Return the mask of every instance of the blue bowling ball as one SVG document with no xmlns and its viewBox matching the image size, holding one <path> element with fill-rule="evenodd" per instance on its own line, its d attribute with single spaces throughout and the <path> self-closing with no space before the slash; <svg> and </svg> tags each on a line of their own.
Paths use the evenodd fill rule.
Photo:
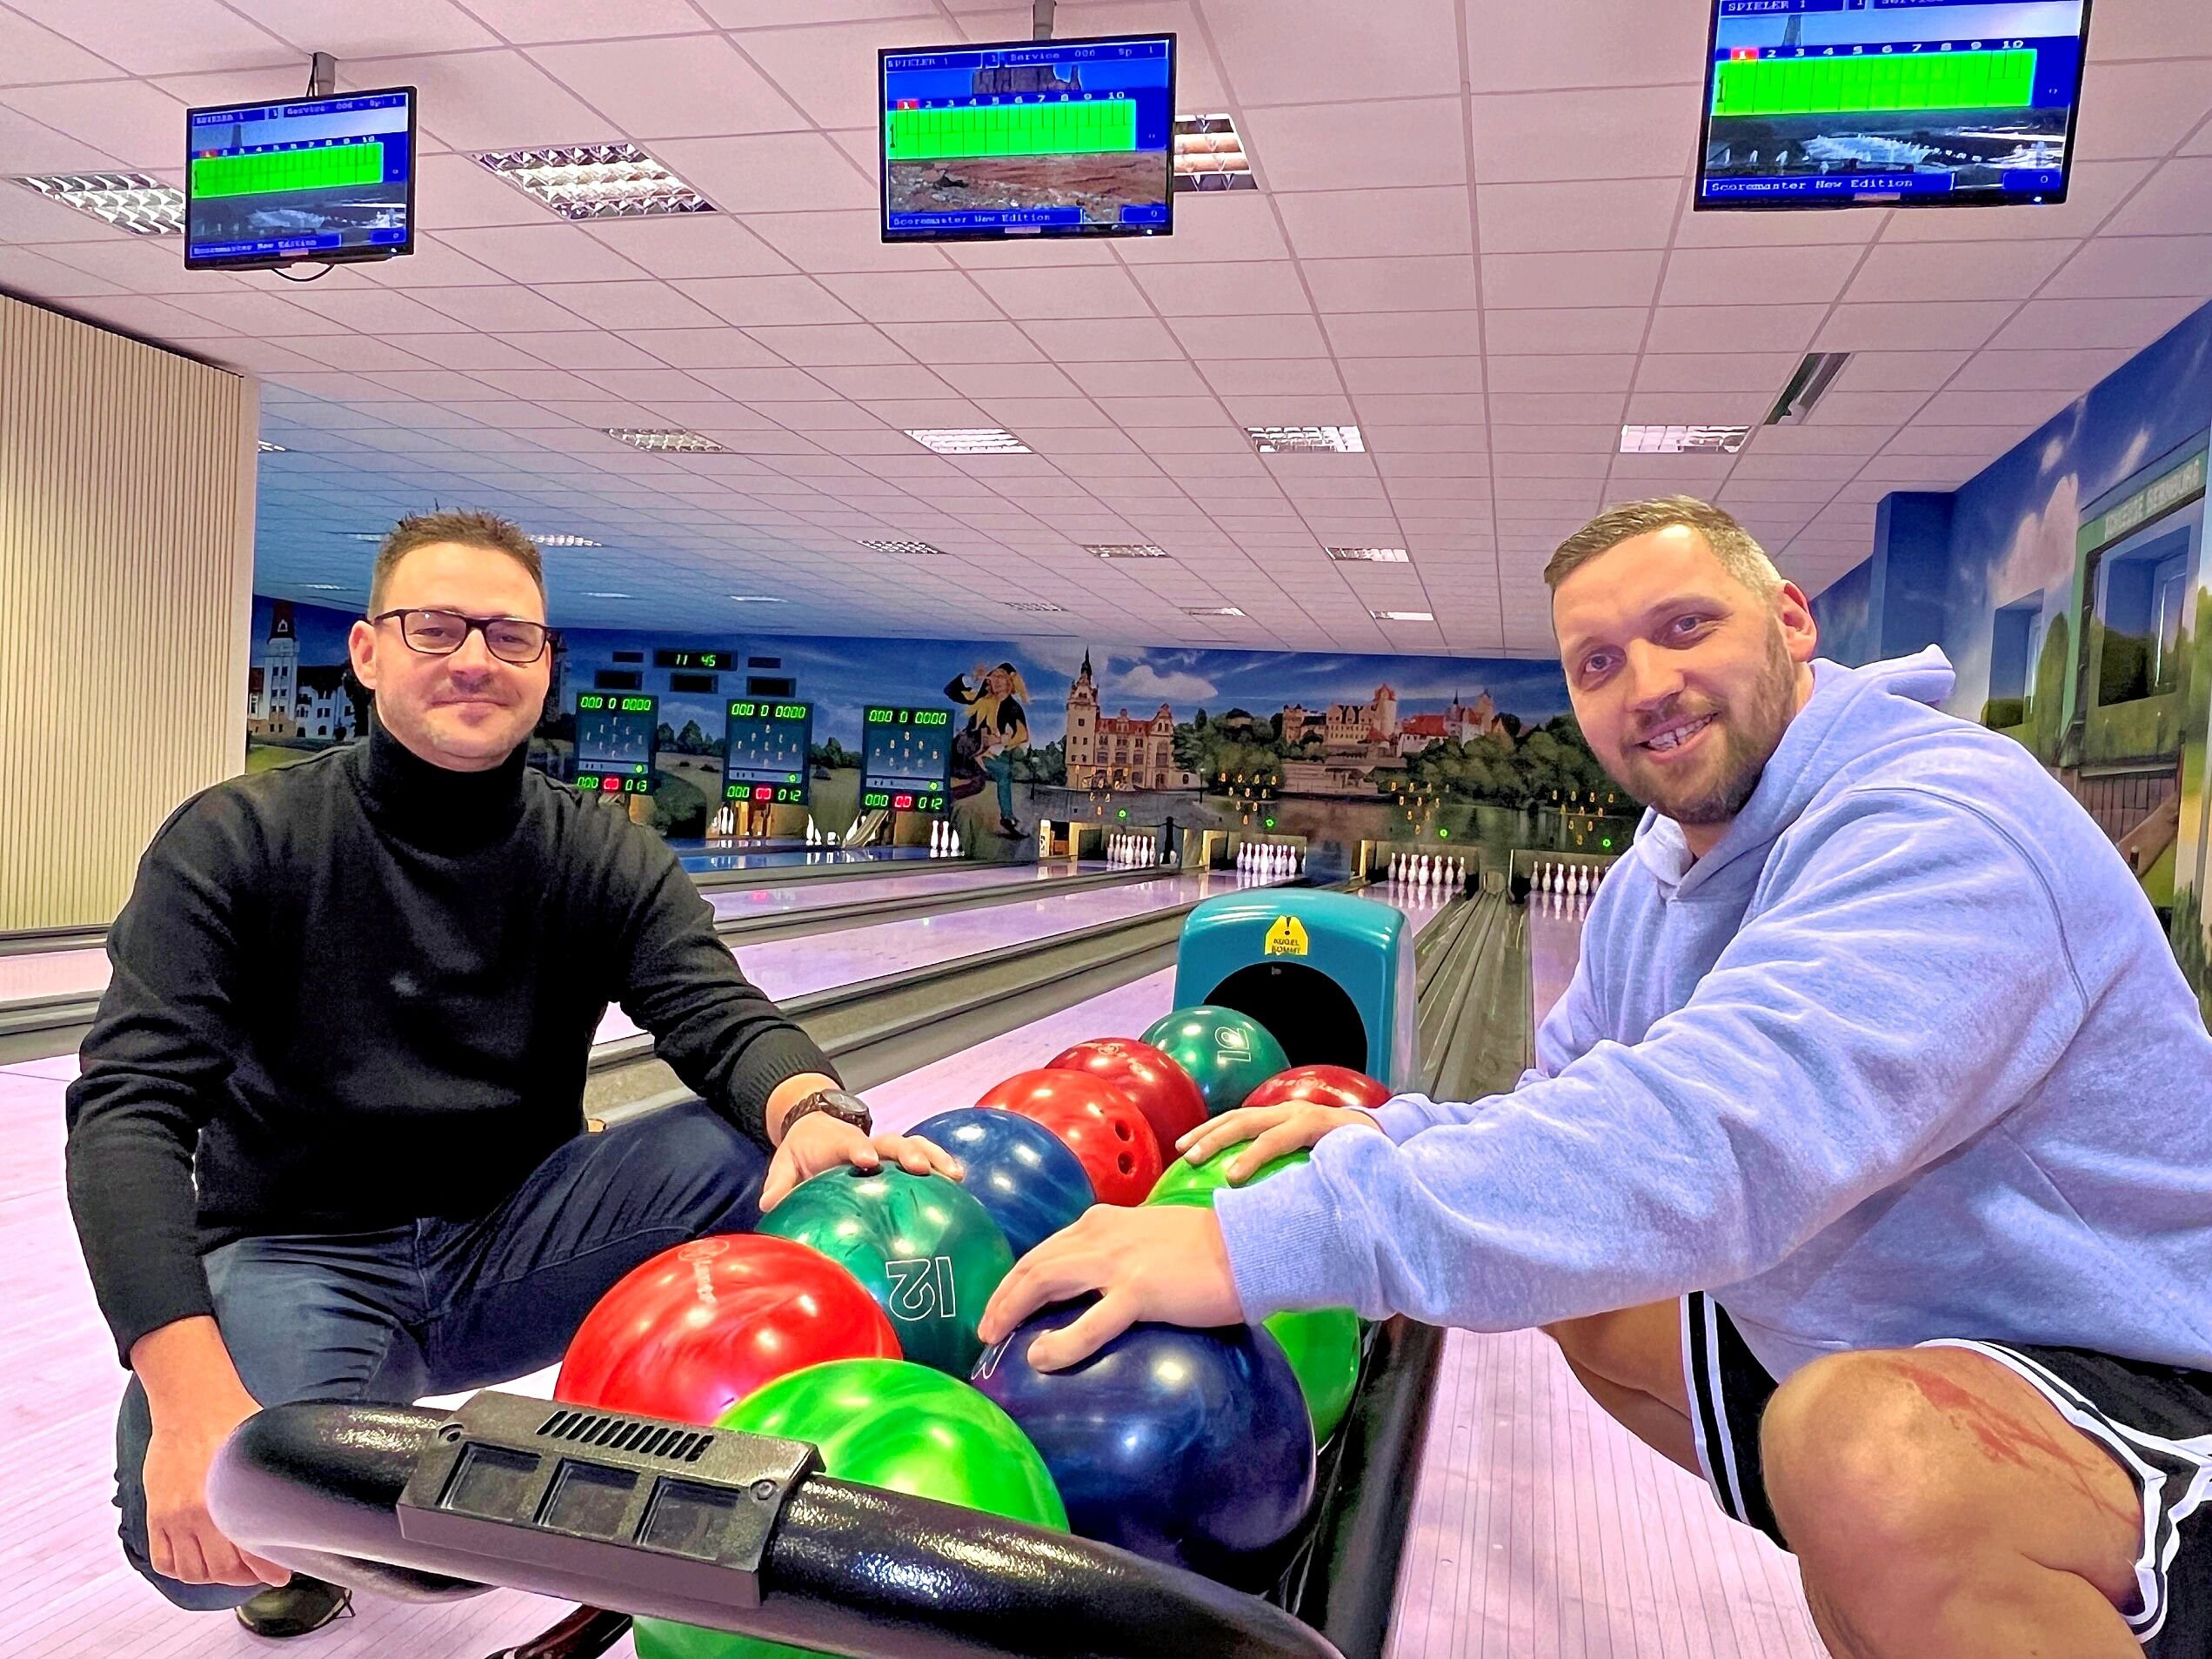
<svg viewBox="0 0 2212 1659">
<path fill-rule="evenodd" d="M 1239 1566 L 1281 1542 L 1298 1527 L 1313 1495 L 1316 1471 L 1312 1424 L 1294 1371 L 1277 1341 L 1263 1329 L 1244 1325 L 1205 1331 L 1140 1323 L 1067 1371 L 1042 1374 L 1027 1364 L 1028 1346 L 1038 1336 L 1072 1323 L 1092 1299 L 1045 1309 L 982 1355 L 971 1380 L 1008 1413 L 1040 1451 L 1066 1504 L 1073 1531 L 1161 1562 L 1233 1580 L 1245 1576 Z"/>
<path fill-rule="evenodd" d="M 1096 1201 L 1091 1181 L 1079 1158 L 1055 1134 L 1035 1120 L 1006 1110 L 969 1107 L 939 1114 L 916 1126 L 908 1133 L 929 1140 L 963 1161 L 966 1187 L 999 1224 L 1017 1261 L 1044 1239 L 1073 1223 Z"/>
</svg>

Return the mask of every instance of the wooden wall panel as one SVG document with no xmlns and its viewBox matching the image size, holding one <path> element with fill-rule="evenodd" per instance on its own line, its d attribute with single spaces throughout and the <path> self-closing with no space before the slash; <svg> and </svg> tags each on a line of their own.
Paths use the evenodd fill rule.
<svg viewBox="0 0 2212 1659">
<path fill-rule="evenodd" d="M 188 795 L 241 769 L 251 595 L 257 411 L 253 385 L 242 378 L 0 295 L 0 930 L 104 925 L 126 898 L 137 858 L 161 820 Z"/>
</svg>

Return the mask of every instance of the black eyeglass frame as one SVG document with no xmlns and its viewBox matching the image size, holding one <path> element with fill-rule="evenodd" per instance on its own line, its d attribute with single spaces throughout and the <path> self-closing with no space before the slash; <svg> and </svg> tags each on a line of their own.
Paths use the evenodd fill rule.
<svg viewBox="0 0 2212 1659">
<path fill-rule="evenodd" d="M 528 666 L 542 659 L 555 639 L 555 632 L 549 625 L 508 615 L 474 617 L 443 607 L 419 606 L 397 608 L 366 618 L 372 625 L 398 619 L 400 637 L 408 649 L 420 654 L 440 658 L 457 654 L 465 645 L 471 632 L 483 633 L 488 653 L 498 660 L 513 666 Z M 411 639 L 404 619 L 412 613 L 451 618 L 464 624 L 464 633 L 451 649 L 443 652 L 424 648 Z M 488 628 L 496 624 L 510 624 L 538 629 L 540 637 L 538 650 L 530 657 L 518 660 L 500 653 L 491 643 Z"/>
</svg>

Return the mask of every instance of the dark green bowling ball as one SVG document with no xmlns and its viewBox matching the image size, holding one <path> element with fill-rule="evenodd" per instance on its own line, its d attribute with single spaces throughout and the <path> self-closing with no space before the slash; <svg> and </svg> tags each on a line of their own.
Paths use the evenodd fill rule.
<svg viewBox="0 0 2212 1659">
<path fill-rule="evenodd" d="M 976 1325 L 991 1294 L 1012 1266 L 1012 1254 L 999 1228 L 982 1205 L 957 1181 L 934 1174 L 919 1176 L 888 1164 L 872 1174 L 845 1166 L 804 1181 L 760 1221 L 758 1231 L 807 1244 L 853 1274 L 891 1318 L 906 1359 L 964 1378 L 982 1350 Z"/>
<path fill-rule="evenodd" d="M 813 1443 L 819 1448 L 826 1475 L 842 1479 L 955 1504 L 1062 1532 L 1068 1529 L 1065 1509 L 1043 1460 L 1032 1443 L 999 1406 L 966 1383 L 907 1361 L 848 1359 L 815 1365 L 769 1383 L 725 1412 L 717 1427 Z M 807 1649 L 688 1625 L 640 1617 L 633 1627 L 638 1659 L 795 1659 Z"/>
<path fill-rule="evenodd" d="M 1237 1011 L 1209 1004 L 1175 1010 L 1143 1033 L 1142 1040 L 1166 1052 L 1197 1083 L 1210 1117 L 1237 1107 L 1258 1086 L 1289 1067 L 1280 1042 L 1259 1021 Z"/>
<path fill-rule="evenodd" d="M 1289 1359 L 1312 1416 L 1317 1445 L 1324 1442 L 1340 1421 L 1356 1389 L 1360 1357 L 1361 1332 L 1358 1317 L 1348 1308 L 1278 1313 L 1263 1321 L 1266 1329 L 1276 1337 Z M 1229 1186 L 1226 1167 L 1252 1144 L 1245 1141 L 1224 1149 L 1198 1166 L 1180 1157 L 1168 1167 L 1145 1202 L 1148 1205 L 1211 1207 L 1216 1190 Z M 1270 1161 L 1240 1185 L 1251 1186 L 1283 1170 L 1310 1162 L 1310 1153 L 1300 1149 Z"/>
</svg>

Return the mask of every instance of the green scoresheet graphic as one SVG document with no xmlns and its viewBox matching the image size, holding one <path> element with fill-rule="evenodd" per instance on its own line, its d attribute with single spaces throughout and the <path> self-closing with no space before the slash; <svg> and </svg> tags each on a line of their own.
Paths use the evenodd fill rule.
<svg viewBox="0 0 2212 1659">
<path fill-rule="evenodd" d="M 893 161 L 968 157 L 1133 151 L 1136 149 L 1137 106 L 1133 99 L 1104 98 L 1086 102 L 1016 103 L 935 109 L 895 109 L 888 110 L 888 158 Z"/>
<path fill-rule="evenodd" d="M 2031 104 L 2037 55 L 2030 49 L 1790 58 L 1733 58 L 1718 64 L 1714 115 L 1752 117 L 1870 110 L 1950 110 L 2025 108 Z"/>
<path fill-rule="evenodd" d="M 291 150 L 194 157 L 190 162 L 192 194 L 200 199 L 295 191 L 382 183 L 384 177 L 384 145 L 372 140 Z"/>
</svg>

